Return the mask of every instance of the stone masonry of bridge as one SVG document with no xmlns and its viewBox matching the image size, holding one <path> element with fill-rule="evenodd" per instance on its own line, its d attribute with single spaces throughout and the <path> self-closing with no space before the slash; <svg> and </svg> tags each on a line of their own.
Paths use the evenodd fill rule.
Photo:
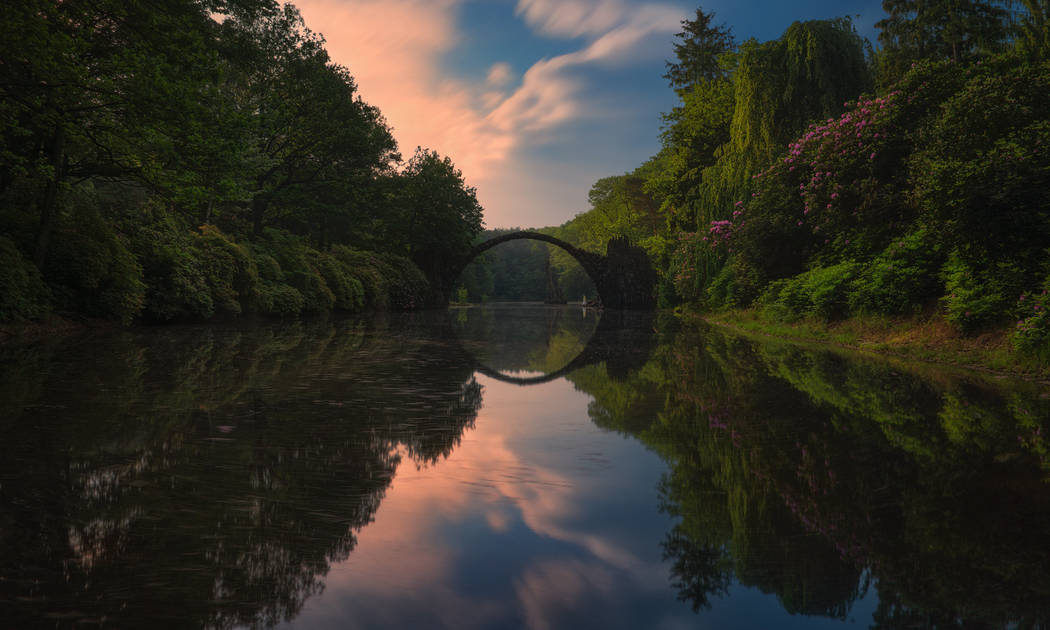
<svg viewBox="0 0 1050 630">
<path fill-rule="evenodd" d="M 448 305 L 452 287 L 465 267 L 479 255 L 495 246 L 514 240 L 528 239 L 542 241 L 558 246 L 579 262 L 585 272 L 594 283 L 603 307 L 611 309 L 648 310 L 655 308 L 656 303 L 654 292 L 657 279 L 647 255 L 643 248 L 633 245 L 625 238 L 611 239 L 605 256 L 580 249 L 558 238 L 537 232 L 520 231 L 503 235 L 476 245 L 464 256 L 449 263 L 441 272 L 440 290 L 444 305 Z"/>
</svg>

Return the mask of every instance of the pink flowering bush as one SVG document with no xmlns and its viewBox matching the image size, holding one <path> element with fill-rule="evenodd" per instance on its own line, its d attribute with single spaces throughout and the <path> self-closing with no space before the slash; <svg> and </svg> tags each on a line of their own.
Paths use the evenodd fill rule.
<svg viewBox="0 0 1050 630">
<path fill-rule="evenodd" d="M 767 282 L 799 275 L 811 268 L 830 268 L 845 259 L 863 261 L 878 254 L 906 229 L 900 179 L 909 144 L 898 120 L 903 95 L 897 92 L 883 99 L 864 98 L 848 105 L 844 115 L 811 125 L 804 136 L 789 145 L 787 154 L 754 178 L 755 191 L 746 204 L 741 202 L 731 224 L 711 225 L 719 230 L 717 244 L 735 252 L 734 268 L 747 270 L 759 285 L 751 292 L 755 295 Z"/>
<path fill-rule="evenodd" d="M 1031 352 L 1038 352 L 1044 355 L 1050 355 L 1050 316 L 1048 312 L 1050 308 L 1050 275 L 1047 275 L 1040 289 L 1032 291 L 1025 291 L 1018 296 L 1014 310 L 1016 318 L 1016 324 L 1013 336 L 1013 342 L 1018 349 Z"/>
<path fill-rule="evenodd" d="M 966 330 L 976 330 L 1009 313 L 1003 297 L 1035 283 L 1050 244 L 1050 65 L 1023 68 L 1015 59 L 999 58 L 972 65 L 918 63 L 893 92 L 881 98 L 865 97 L 848 104 L 844 115 L 814 123 L 770 167 L 754 176 L 751 197 L 737 202 L 731 219 L 713 222 L 704 236 L 709 247 L 727 257 L 722 271 L 707 288 L 711 298 L 716 285 L 733 288 L 736 300 L 746 305 L 762 294 L 764 304 L 794 314 L 842 312 L 842 303 L 831 301 L 824 307 L 794 302 L 793 285 L 783 282 L 766 291 L 768 284 L 793 278 L 808 292 L 819 276 L 832 283 L 836 296 L 845 291 L 848 312 L 901 313 L 941 297 L 950 319 Z M 941 269 L 952 252 L 958 253 L 970 276 Z M 857 274 L 846 283 L 831 282 L 831 268 Z"/>
</svg>

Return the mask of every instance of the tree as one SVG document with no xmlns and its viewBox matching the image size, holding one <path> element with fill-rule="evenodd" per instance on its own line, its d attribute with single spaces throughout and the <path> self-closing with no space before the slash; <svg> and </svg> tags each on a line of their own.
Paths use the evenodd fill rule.
<svg viewBox="0 0 1050 630">
<path fill-rule="evenodd" d="M 661 209 L 668 217 L 674 231 L 695 230 L 697 218 L 695 204 L 697 191 L 704 170 L 716 164 L 719 151 L 730 139 L 730 126 L 735 106 L 735 87 L 729 80 L 695 83 L 690 91 L 680 91 L 681 105 L 664 115 L 661 137 L 663 145 L 663 169 L 656 172 L 646 181 L 646 190 L 661 201 Z"/>
<path fill-rule="evenodd" d="M 682 43 L 674 43 L 673 47 L 678 63 L 666 62 L 669 71 L 662 77 L 669 80 L 669 86 L 681 92 L 688 92 L 693 86 L 702 81 L 711 81 L 726 77 L 726 73 L 720 62 L 720 56 L 736 48 L 735 38 L 731 35 L 731 29 L 724 25 L 712 26 L 711 22 L 714 17 L 714 12 L 704 13 L 702 8 L 697 8 L 695 20 L 682 20 L 683 31 L 674 35 L 682 39 Z"/>
<path fill-rule="evenodd" d="M 391 175 L 393 164 L 400 160 L 392 134 L 380 112 L 354 95 L 357 87 L 346 69 L 329 61 L 323 38 L 307 29 L 296 7 L 287 4 L 279 13 L 250 20 L 231 17 L 222 24 L 227 43 L 224 52 L 231 61 L 231 87 L 240 110 L 249 116 L 256 158 L 249 179 L 253 192 L 249 204 L 253 238 L 260 236 L 264 226 L 288 218 L 314 223 L 322 232 L 328 216 L 351 213 L 357 187 L 368 186 L 380 175 Z M 319 204 L 315 193 L 326 187 L 329 194 L 323 198 L 328 204 Z"/>
<path fill-rule="evenodd" d="M 849 18 L 794 22 L 779 39 L 763 43 L 750 40 L 741 47 L 739 65 L 734 75 L 734 108 L 730 129 L 730 139 L 719 151 L 717 162 L 703 172 L 695 213 L 699 226 L 707 226 L 711 221 L 728 219 L 733 210 L 733 205 L 751 192 L 754 176 L 786 151 L 789 141 L 803 134 L 810 123 L 838 116 L 844 109 L 844 103 L 872 90 L 873 82 L 868 62 L 870 45 L 858 35 Z"/>
<path fill-rule="evenodd" d="M 883 0 L 883 8 L 889 16 L 874 25 L 881 30 L 878 39 L 886 52 L 882 61 L 887 71 L 881 83 L 890 84 L 899 78 L 901 72 L 911 61 L 924 59 L 961 61 L 964 57 L 979 51 L 994 52 L 1003 49 L 1008 34 L 1006 26 L 1007 11 L 999 4 L 982 0 Z"/>
<path fill-rule="evenodd" d="M 60 199 L 64 186 L 86 179 L 141 182 L 179 202 L 208 197 L 202 172 L 214 164 L 228 162 L 236 147 L 224 142 L 218 63 L 214 55 L 214 11 L 226 11 L 238 15 L 263 14 L 272 3 L 265 0 L 234 2 L 175 0 L 158 3 L 141 1 L 51 2 L 44 0 L 22 0 L 2 4 L 0 17 L 0 196 L 19 185 L 37 189 L 39 216 L 33 261 L 42 269 L 51 233 L 61 207 Z"/>
<path fill-rule="evenodd" d="M 482 230 L 482 209 L 476 198 L 476 189 L 466 185 L 462 172 L 456 168 L 449 157 L 441 157 L 437 152 L 419 147 L 399 177 L 401 202 L 400 218 L 386 222 L 392 241 L 428 275 L 436 298 L 443 290 L 441 275 L 444 266 L 454 257 L 467 253 L 473 245 L 475 236 Z"/>
<path fill-rule="evenodd" d="M 1014 26 L 1016 37 L 1015 44 L 1021 55 L 1034 62 L 1050 60 L 1050 0 L 1020 0 L 1020 4 L 1024 7 Z"/>
</svg>

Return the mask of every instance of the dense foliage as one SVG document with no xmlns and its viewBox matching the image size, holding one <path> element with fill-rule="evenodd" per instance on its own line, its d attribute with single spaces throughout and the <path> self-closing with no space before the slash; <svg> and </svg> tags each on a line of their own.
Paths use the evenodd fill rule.
<svg viewBox="0 0 1050 630">
<path fill-rule="evenodd" d="M 596 398 L 588 410 L 595 424 L 641 438 L 667 460 L 671 468 L 660 488 L 663 509 L 682 518 L 662 546 L 681 599 L 707 609 L 736 582 L 775 594 L 789 613 L 846 619 L 875 581 L 879 602 L 871 628 L 1041 626 L 1047 621 L 1046 538 L 1042 536 L 1050 495 L 1045 491 L 1047 406 L 1036 390 L 1005 392 L 978 378 L 957 378 L 943 372 L 917 373 L 892 363 L 802 349 L 795 344 L 750 340 L 703 326 L 677 326 L 665 320 L 655 325 L 663 341 L 644 366 L 623 378 L 611 377 L 603 366 L 589 366 L 569 376 L 576 386 Z"/>
<path fill-rule="evenodd" d="M 667 77 L 681 101 L 663 117 L 662 151 L 630 174 L 598 180 L 591 191 L 591 209 L 562 227 L 573 242 L 598 251 L 611 236 L 624 235 L 645 246 L 664 276 L 657 290 L 663 307 L 684 303 L 696 308 L 755 307 L 776 321 L 807 317 L 830 320 L 857 314 L 940 316 L 963 334 L 1012 328 L 1018 348 L 1050 353 L 1050 140 L 1050 9 L 1043 0 L 1010 3 L 1005 11 L 1000 3 L 886 0 L 877 50 L 859 36 L 847 18 L 794 23 L 776 41 L 734 43 L 726 26 L 714 27 L 714 13 L 698 10 L 695 19 L 685 21 Z"/>
<path fill-rule="evenodd" d="M 362 100 L 349 70 L 330 61 L 321 36 L 309 30 L 295 7 L 270 0 L 208 0 L 64 2 L 21 0 L 0 7 L 0 256 L 6 264 L 0 280 L 0 320 L 44 318 L 53 313 L 119 320 L 184 321 L 248 313 L 288 315 L 369 308 L 417 308 L 432 303 L 435 294 L 426 277 L 444 256 L 463 252 L 481 229 L 481 207 L 450 159 L 422 149 L 404 168 L 389 126 L 379 111 Z M 408 220 L 413 230 L 399 229 Z"/>
</svg>

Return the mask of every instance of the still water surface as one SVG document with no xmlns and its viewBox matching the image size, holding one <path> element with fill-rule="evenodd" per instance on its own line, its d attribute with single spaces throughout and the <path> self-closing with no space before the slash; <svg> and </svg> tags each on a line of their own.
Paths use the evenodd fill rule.
<svg viewBox="0 0 1050 630">
<path fill-rule="evenodd" d="M 946 628 L 1031 628 L 1050 624 L 1050 503 L 1047 387 L 746 337 L 660 314 L 585 313 L 579 308 L 497 305 L 435 312 L 247 326 L 171 327 L 0 347 L 0 627 L 5 628 Z"/>
</svg>

